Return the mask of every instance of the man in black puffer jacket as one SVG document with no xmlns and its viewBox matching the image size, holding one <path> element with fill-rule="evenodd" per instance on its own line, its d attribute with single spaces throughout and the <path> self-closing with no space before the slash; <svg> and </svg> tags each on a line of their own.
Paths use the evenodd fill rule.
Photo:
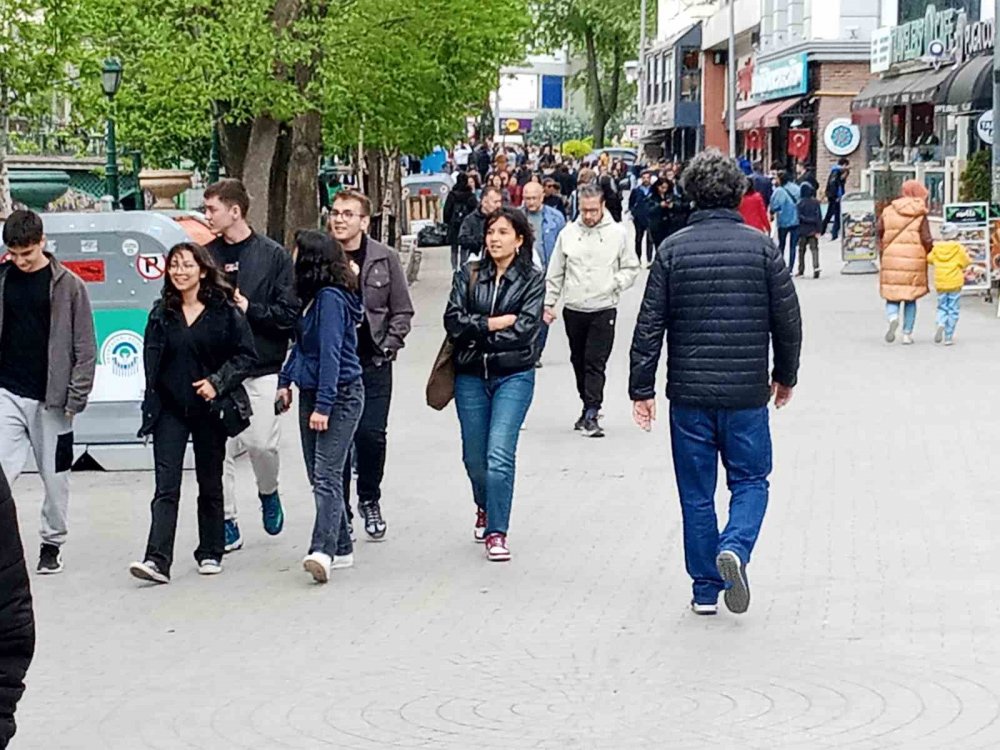
<svg viewBox="0 0 1000 750">
<path fill-rule="evenodd" d="M 801 344 L 801 321 L 797 296 L 786 265 L 771 239 L 746 225 L 737 210 L 747 182 L 735 161 L 712 149 L 696 155 L 683 175 L 683 189 L 695 206 L 687 227 L 666 239 L 660 247 L 649 278 L 632 343 L 630 389 L 636 423 L 647 431 L 655 418 L 655 377 L 665 333 L 668 341 L 668 384 L 673 462 L 682 509 L 686 565 L 693 582 L 692 609 L 699 614 L 716 614 L 718 594 L 725 589 L 726 606 L 735 613 L 747 611 L 750 595 L 745 569 L 761 527 L 768 499 L 768 476 L 771 470 L 771 443 L 767 405 L 772 394 L 779 409 L 790 401 L 797 377 Z M 732 496 L 728 523 L 720 535 L 714 507 L 718 459 L 721 454 Z M 769 374 L 770 347 L 774 349 L 773 368 Z"/>
<path fill-rule="evenodd" d="M 34 653 L 35 637 L 31 595 L 14 503 L 6 478 L 0 470 L 0 750 L 6 748 L 16 729 L 14 718 L 15 707 L 24 690 L 23 680 Z"/>
</svg>

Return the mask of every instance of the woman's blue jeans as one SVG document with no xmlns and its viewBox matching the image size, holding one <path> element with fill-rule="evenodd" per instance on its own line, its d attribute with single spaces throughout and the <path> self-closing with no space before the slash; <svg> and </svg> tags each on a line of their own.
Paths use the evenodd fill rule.
<svg viewBox="0 0 1000 750">
<path fill-rule="evenodd" d="M 532 400 L 535 382 L 535 373 L 533 369 L 505 376 L 485 378 L 472 375 L 460 374 L 455 377 L 455 401 L 461 428 L 464 464 L 471 483 L 476 505 L 487 512 L 487 533 L 507 533 L 513 497 L 516 449 L 521 427 Z"/>
<path fill-rule="evenodd" d="M 901 305 L 903 309 L 903 334 L 912 334 L 915 325 L 915 321 L 917 310 L 917 301 L 912 301 L 898 302 L 886 301 L 886 312 L 887 320 L 891 321 L 899 318 Z"/>
</svg>

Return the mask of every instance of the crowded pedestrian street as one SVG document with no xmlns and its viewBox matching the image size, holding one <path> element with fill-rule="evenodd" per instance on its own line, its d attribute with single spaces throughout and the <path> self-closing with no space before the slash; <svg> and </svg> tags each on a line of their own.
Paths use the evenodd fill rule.
<svg viewBox="0 0 1000 750">
<path fill-rule="evenodd" d="M 250 464 L 238 461 L 244 547 L 226 555 L 224 576 L 199 576 L 187 551 L 197 540 L 194 479 L 185 477 L 171 586 L 138 586 L 126 568 L 139 555 L 150 523 L 151 472 L 73 473 L 72 535 L 64 548 L 65 574 L 31 578 L 39 642 L 18 714 L 17 750 L 431 749 L 608 750 L 732 748 L 825 750 L 992 748 L 1000 747 L 1000 567 L 996 566 L 1000 503 L 994 456 L 1000 437 L 997 416 L 996 304 L 966 296 L 954 347 L 934 345 L 934 297 L 920 300 L 913 345 L 887 344 L 877 275 L 841 276 L 838 243 L 822 242 L 822 278 L 796 278 L 804 335 L 799 381 L 790 405 L 771 415 L 774 451 L 770 506 L 753 559 L 747 568 L 755 599 L 747 614 L 700 617 L 691 611 L 661 369 L 656 383 L 660 417 L 649 434 L 634 426 L 628 390 L 629 346 L 648 271 L 622 297 L 603 410 L 604 439 L 585 440 L 572 428 L 579 412 L 563 319 L 553 325 L 520 441 L 510 532 L 511 563 L 490 565 L 471 535 L 474 515 L 454 405 L 436 413 L 426 406 L 424 387 L 443 336 L 442 316 L 452 279 L 448 247 L 426 249 L 413 294 L 413 329 L 397 362 L 381 508 L 389 530 L 380 544 L 359 535 L 352 569 L 335 571 L 326 587 L 302 574 L 315 503 L 303 469 L 295 415 L 282 417 L 281 476 L 285 530 L 269 537 L 260 525 Z M 33 554 L 43 490 L 37 475 L 25 475 L 14 488 L 25 547 Z M 721 479 L 717 502 L 723 516 L 728 494 Z"/>
</svg>

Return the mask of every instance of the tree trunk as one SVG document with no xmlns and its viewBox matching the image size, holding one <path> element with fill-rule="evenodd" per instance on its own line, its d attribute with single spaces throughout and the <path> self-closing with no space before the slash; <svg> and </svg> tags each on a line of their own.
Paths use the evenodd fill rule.
<svg viewBox="0 0 1000 750">
<path fill-rule="evenodd" d="M 270 173 L 268 213 L 268 236 L 279 243 L 284 241 L 286 218 L 286 208 L 288 197 L 288 182 L 290 170 L 291 146 L 291 127 L 283 122 L 280 126 L 273 160 Z"/>
<path fill-rule="evenodd" d="M 593 111 L 593 130 L 594 148 L 602 148 L 604 144 L 604 137 L 606 125 L 609 117 L 602 94 L 599 70 L 599 61 L 596 46 L 596 42 L 593 29 L 588 27 L 585 32 L 586 61 L 587 69 L 587 85 L 590 92 Z"/>
<path fill-rule="evenodd" d="M 319 226 L 318 173 L 322 147 L 322 116 L 317 110 L 296 116 L 292 123 L 291 152 L 288 162 L 288 171 L 284 237 L 285 247 L 293 247 L 294 233 L 300 229 L 313 229 Z"/>
<path fill-rule="evenodd" d="M 10 130 L 9 123 L 9 115 L 5 106 L 0 111 L 0 219 L 5 218 L 12 212 L 13 206 L 7 161 L 8 155 L 9 134 Z"/>
<path fill-rule="evenodd" d="M 398 218 L 395 225 L 395 231 L 390 244 L 397 249 L 401 248 L 401 238 L 404 229 L 403 225 L 404 217 L 401 180 L 402 178 L 401 171 L 399 167 L 399 156 L 398 149 L 394 151 L 394 157 L 396 165 L 395 176 L 391 184 L 393 212 Z M 407 233 L 409 232 L 408 226 L 406 227 Z"/>
<path fill-rule="evenodd" d="M 595 107 L 593 117 L 593 148 L 598 149 L 603 148 L 605 144 L 605 132 L 608 120 L 606 113 L 601 109 Z"/>
<path fill-rule="evenodd" d="M 245 158 L 245 165 L 242 171 L 242 179 L 251 199 L 250 209 L 247 218 L 251 226 L 263 233 L 267 233 L 268 225 L 271 173 L 279 133 L 280 123 L 266 115 L 259 115 L 253 121 Z"/>
<path fill-rule="evenodd" d="M 242 179 L 244 174 L 252 127 L 252 121 L 237 123 L 230 123 L 222 121 L 220 128 L 220 159 L 225 169 L 227 177 Z"/>
</svg>

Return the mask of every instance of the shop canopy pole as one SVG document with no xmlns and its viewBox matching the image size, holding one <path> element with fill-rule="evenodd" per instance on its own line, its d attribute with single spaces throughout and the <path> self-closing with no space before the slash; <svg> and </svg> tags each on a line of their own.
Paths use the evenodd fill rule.
<svg viewBox="0 0 1000 750">
<path fill-rule="evenodd" d="M 728 5 L 728 50 L 727 54 L 728 72 L 728 107 L 729 153 L 731 157 L 736 158 L 736 129 L 735 125 L 736 113 L 736 86 L 735 33 L 735 15 L 734 10 L 735 0 L 729 0 Z M 999 8 L 1000 0 L 995 0 Z M 994 65 L 998 64 L 995 59 Z"/>
<path fill-rule="evenodd" d="M 994 135 L 992 150 L 992 201 L 1000 204 L 1000 144 L 995 143 L 997 139 Z M 993 83 L 992 110 L 994 124 L 1000 109 L 1000 56 L 993 55 Z M 994 18 L 1000 22 L 1000 0 L 995 0 L 995 11 Z M 1000 315 L 1000 307 L 997 314 Z M 996 131 L 994 125 L 994 134 Z"/>
</svg>

